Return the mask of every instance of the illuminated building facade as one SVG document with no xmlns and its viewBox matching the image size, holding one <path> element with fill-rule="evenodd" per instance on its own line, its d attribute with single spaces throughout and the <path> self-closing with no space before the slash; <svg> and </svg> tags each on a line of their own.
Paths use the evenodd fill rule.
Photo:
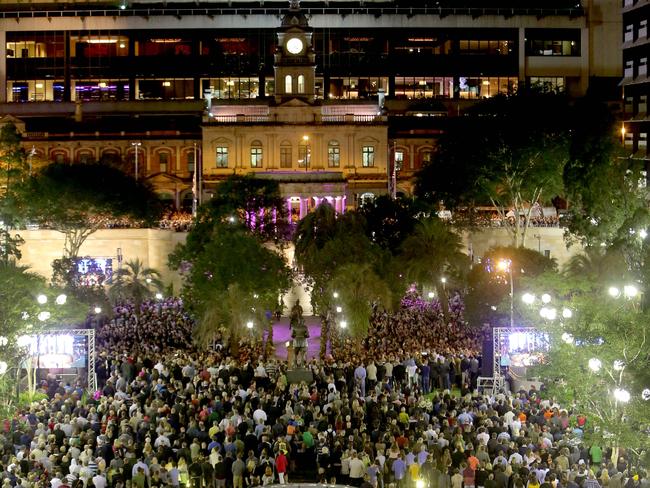
<svg viewBox="0 0 650 488">
<path fill-rule="evenodd" d="M 25 124 L 25 144 L 35 162 L 64 161 L 79 163 L 92 160 L 118 162 L 133 173 L 138 149 L 139 177 L 149 179 L 163 196 L 181 207 L 191 201 L 192 172 L 201 166 L 206 198 L 217 181 L 234 172 L 257 172 L 282 180 L 288 198 L 299 198 L 299 215 L 321 198 L 340 196 L 343 209 L 388 190 L 394 178 L 397 191 L 409 192 L 411 175 L 429 159 L 445 117 L 458 115 L 477 100 L 531 85 L 543 85 L 578 97 L 589 90 L 606 99 L 615 99 L 622 72 L 620 6 L 611 0 L 590 0 L 580 3 L 555 0 L 512 2 L 504 0 L 437 2 L 417 1 L 294 1 L 290 10 L 286 1 L 224 1 L 159 3 L 142 0 L 132 3 L 0 3 L 0 114 L 13 116 Z M 315 191 L 323 185 L 333 185 L 330 190 Z"/>
</svg>

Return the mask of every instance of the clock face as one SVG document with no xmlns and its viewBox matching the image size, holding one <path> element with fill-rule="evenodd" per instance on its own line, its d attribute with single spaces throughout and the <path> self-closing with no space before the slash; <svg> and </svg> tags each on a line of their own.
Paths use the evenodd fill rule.
<svg viewBox="0 0 650 488">
<path fill-rule="evenodd" d="M 286 44 L 286 48 L 290 54 L 299 54 L 303 49 L 303 43 L 299 38 L 293 37 L 288 40 Z"/>
</svg>

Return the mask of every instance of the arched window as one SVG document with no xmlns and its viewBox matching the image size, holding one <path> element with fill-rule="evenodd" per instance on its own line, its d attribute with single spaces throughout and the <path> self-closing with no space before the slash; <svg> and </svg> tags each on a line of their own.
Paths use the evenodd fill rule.
<svg viewBox="0 0 650 488">
<path fill-rule="evenodd" d="M 158 153 L 159 169 L 160 173 L 164 173 L 168 172 L 171 168 L 170 167 L 170 163 L 171 157 L 170 152 L 166 151 L 161 151 Z"/>
<path fill-rule="evenodd" d="M 92 162 L 93 158 L 92 152 L 91 152 L 87 150 L 83 150 L 78 153 L 77 158 L 77 162 L 81 164 L 87 164 Z"/>
<path fill-rule="evenodd" d="M 250 162 L 251 168 L 261 168 L 263 161 L 263 150 L 261 142 L 256 140 L 251 143 L 250 154 Z"/>
<path fill-rule="evenodd" d="M 332 168 L 336 168 L 340 166 L 340 147 L 339 142 L 335 140 L 331 140 L 328 144 L 328 167 Z"/>
<path fill-rule="evenodd" d="M 287 141 L 283 141 L 280 146 L 280 168 L 292 168 L 292 145 Z"/>
<path fill-rule="evenodd" d="M 298 77 L 297 86 L 298 84 L 297 89 L 298 93 L 305 93 L 305 79 L 304 75 L 299 75 Z"/>
<path fill-rule="evenodd" d="M 286 75 L 285 78 L 285 93 L 289 94 L 292 93 L 293 89 L 293 83 L 292 76 L 290 75 Z"/>
</svg>

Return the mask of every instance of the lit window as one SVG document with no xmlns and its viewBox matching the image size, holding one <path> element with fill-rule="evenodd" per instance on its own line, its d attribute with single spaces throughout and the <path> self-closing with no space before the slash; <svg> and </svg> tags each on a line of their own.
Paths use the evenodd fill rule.
<svg viewBox="0 0 650 488">
<path fill-rule="evenodd" d="M 328 145 L 328 167 L 340 167 L 340 146 L 338 141 L 330 141 Z"/>
<path fill-rule="evenodd" d="M 190 172 L 194 172 L 195 162 L 195 155 L 194 151 L 191 151 L 187 153 L 187 161 L 188 171 Z"/>
<path fill-rule="evenodd" d="M 298 158 L 298 166 L 304 168 L 310 166 L 311 150 L 310 145 L 306 143 L 301 143 L 299 147 Z"/>
<path fill-rule="evenodd" d="M 362 151 L 362 167 L 373 167 L 374 165 L 375 154 L 375 150 L 374 146 L 363 146 Z"/>
<path fill-rule="evenodd" d="M 216 148 L 216 168 L 228 168 L 228 147 L 221 146 Z"/>
<path fill-rule="evenodd" d="M 404 153 L 402 150 L 398 150 L 396 151 L 395 152 L 395 162 L 394 160 L 395 166 L 395 170 L 400 172 L 403 166 L 404 158 Z"/>
<path fill-rule="evenodd" d="M 167 172 L 168 168 L 169 154 L 166 152 L 163 152 L 159 153 L 159 158 L 160 172 Z"/>
<path fill-rule="evenodd" d="M 286 75 L 285 78 L 285 93 L 289 94 L 292 93 L 293 89 L 293 85 L 292 76 L 290 75 Z"/>
<path fill-rule="evenodd" d="M 283 144 L 280 148 L 280 168 L 292 168 L 292 149 L 291 145 L 287 144 Z"/>
<path fill-rule="evenodd" d="M 250 163 L 252 168 L 262 168 L 262 159 L 263 151 L 261 143 L 258 141 L 254 141 L 251 146 L 250 153 Z"/>
<path fill-rule="evenodd" d="M 297 89 L 298 93 L 305 93 L 305 79 L 304 75 L 299 75 L 298 78 L 298 85 Z"/>
</svg>

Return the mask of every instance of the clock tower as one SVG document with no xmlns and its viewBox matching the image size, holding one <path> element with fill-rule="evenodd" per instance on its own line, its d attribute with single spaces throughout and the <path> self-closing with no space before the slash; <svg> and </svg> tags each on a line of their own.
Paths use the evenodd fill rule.
<svg viewBox="0 0 650 488">
<path fill-rule="evenodd" d="M 282 19 L 281 25 L 277 33 L 277 46 L 274 56 L 275 84 L 275 98 L 278 103 L 296 98 L 309 102 L 313 102 L 315 94 L 315 54 L 312 47 L 313 32 L 304 13 L 300 9 L 299 0 L 290 0 L 290 7 Z"/>
</svg>

